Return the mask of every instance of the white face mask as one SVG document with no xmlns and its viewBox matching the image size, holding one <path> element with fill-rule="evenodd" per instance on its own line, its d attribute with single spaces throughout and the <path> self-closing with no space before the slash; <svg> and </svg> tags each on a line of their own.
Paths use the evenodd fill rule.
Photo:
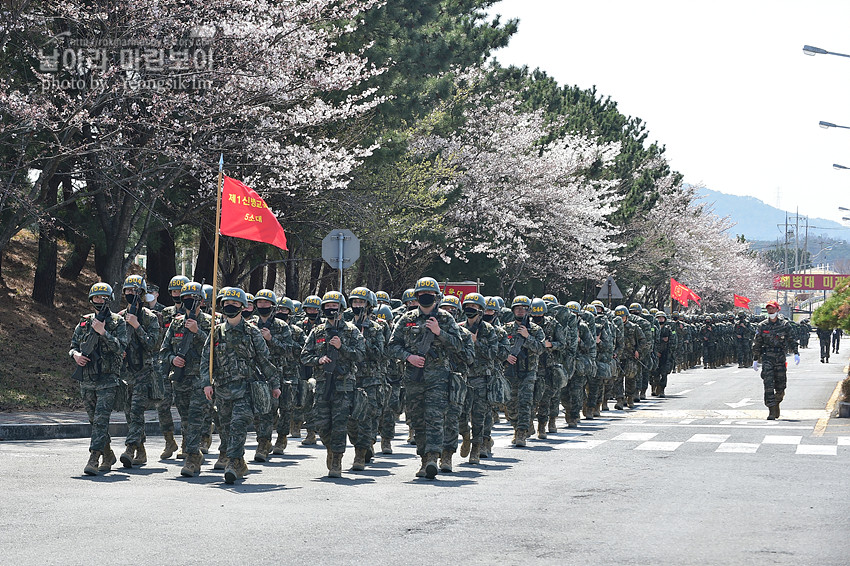
<svg viewBox="0 0 850 566">
<path fill-rule="evenodd" d="M 778 312 L 776 312 L 768 315 L 771 320 L 775 320 L 778 316 Z"/>
</svg>

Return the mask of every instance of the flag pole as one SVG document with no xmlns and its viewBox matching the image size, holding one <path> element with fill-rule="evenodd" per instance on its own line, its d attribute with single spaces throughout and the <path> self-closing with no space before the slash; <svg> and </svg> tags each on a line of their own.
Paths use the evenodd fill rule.
<svg viewBox="0 0 850 566">
<path fill-rule="evenodd" d="M 210 381 L 212 385 L 213 374 L 214 340 L 216 321 L 216 305 L 217 283 L 219 242 L 220 219 L 222 186 L 223 180 L 223 154 L 220 154 L 219 169 L 217 184 L 216 215 L 213 273 L 213 285 L 211 312 L 212 313 L 210 343 L 209 371 Z"/>
</svg>

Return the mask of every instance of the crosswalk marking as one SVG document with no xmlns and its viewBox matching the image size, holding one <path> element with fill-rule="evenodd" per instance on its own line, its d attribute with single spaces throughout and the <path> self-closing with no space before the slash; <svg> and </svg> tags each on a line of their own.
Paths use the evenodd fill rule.
<svg viewBox="0 0 850 566">
<path fill-rule="evenodd" d="M 637 450 L 664 451 L 674 451 L 684 443 L 680 442 L 672 442 L 652 441 L 648 441 L 643 443 L 635 448 Z"/>
<path fill-rule="evenodd" d="M 837 445 L 842 446 L 850 446 L 850 436 L 841 436 L 837 437 Z"/>
<path fill-rule="evenodd" d="M 770 435 L 766 435 L 763 440 L 763 444 L 782 444 L 799 445 L 802 439 L 802 436 L 790 436 Z"/>
<path fill-rule="evenodd" d="M 837 445 L 834 446 L 830 445 L 803 445 L 801 444 L 797 446 L 796 454 L 811 455 L 837 455 Z"/>
<path fill-rule="evenodd" d="M 722 443 L 726 442 L 731 435 L 717 434 L 695 434 L 686 442 L 709 443 Z"/>
<path fill-rule="evenodd" d="M 739 453 L 746 453 L 751 454 L 756 452 L 760 446 L 759 444 L 741 443 L 729 443 L 723 442 L 714 452 Z"/>
<path fill-rule="evenodd" d="M 596 439 L 575 439 L 567 442 L 562 445 L 564 448 L 571 449 L 591 449 L 604 443 L 608 441 L 604 440 Z"/>
<path fill-rule="evenodd" d="M 632 441 L 648 441 L 654 438 L 658 433 L 622 433 L 611 440 Z"/>
</svg>

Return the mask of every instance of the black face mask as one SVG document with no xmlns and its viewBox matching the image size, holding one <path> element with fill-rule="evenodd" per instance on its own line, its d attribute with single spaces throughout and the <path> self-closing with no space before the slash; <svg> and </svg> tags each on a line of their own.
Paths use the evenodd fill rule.
<svg viewBox="0 0 850 566">
<path fill-rule="evenodd" d="M 436 301 L 436 296 L 431 294 L 422 294 L 417 297 L 417 299 L 420 305 L 427 308 L 433 305 Z"/>
<path fill-rule="evenodd" d="M 323 313 L 326 319 L 335 319 L 339 311 L 338 309 L 323 309 Z"/>
<path fill-rule="evenodd" d="M 287 321 L 290 315 L 289 313 L 277 313 L 276 316 L 279 319 L 283 321 Z"/>
<path fill-rule="evenodd" d="M 490 323 L 494 320 L 495 316 L 495 314 L 483 314 L 482 318 L 484 322 Z"/>
<path fill-rule="evenodd" d="M 125 300 L 127 304 L 131 304 L 135 303 L 136 295 L 132 294 L 124 294 Z"/>
<path fill-rule="evenodd" d="M 534 323 L 539 325 L 543 323 L 544 319 L 544 317 L 542 316 L 534 316 L 536 317 L 531 317 Z"/>
<path fill-rule="evenodd" d="M 363 313 L 364 309 L 364 307 L 352 307 L 352 312 L 354 316 L 358 317 Z"/>
<path fill-rule="evenodd" d="M 412 309 L 418 308 L 411 303 L 408 303 L 406 307 L 406 310 L 409 311 L 414 310 Z"/>
<path fill-rule="evenodd" d="M 467 318 L 472 319 L 476 317 L 481 312 L 477 309 L 473 308 L 464 308 L 464 310 L 463 311 Z"/>
<path fill-rule="evenodd" d="M 273 307 L 255 307 L 255 309 L 258 313 L 259 315 L 263 317 L 267 317 L 272 313 Z"/>
<path fill-rule="evenodd" d="M 321 313 L 319 312 L 315 312 L 317 313 L 306 313 L 307 318 L 314 320 L 317 320 L 319 317 L 320 319 Z"/>
<path fill-rule="evenodd" d="M 237 305 L 225 305 L 222 309 L 222 311 L 227 318 L 234 318 L 241 314 L 243 308 Z"/>
<path fill-rule="evenodd" d="M 194 312 L 196 305 L 196 300 L 192 298 L 187 298 L 182 299 L 182 307 L 188 312 Z"/>
</svg>

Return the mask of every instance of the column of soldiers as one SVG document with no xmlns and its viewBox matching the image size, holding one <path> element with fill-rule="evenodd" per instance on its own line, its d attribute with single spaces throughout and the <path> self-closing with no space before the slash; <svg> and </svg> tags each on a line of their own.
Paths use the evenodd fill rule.
<svg viewBox="0 0 850 566">
<path fill-rule="evenodd" d="M 70 353 L 77 364 L 82 393 L 92 426 L 90 457 L 83 472 L 93 475 L 107 471 L 118 461 L 110 446 L 108 423 L 111 410 L 126 410 L 128 433 L 120 461 L 127 469 L 146 463 L 144 410 L 156 407 L 166 444 L 160 459 L 185 459 L 181 475 L 191 477 L 200 472 L 215 429 L 220 437 L 219 457 L 212 468 L 222 470 L 227 484 L 246 476 L 245 441 L 251 425 L 256 432 L 255 462 L 265 462 L 287 450 L 287 437 L 297 437 L 306 425 L 305 445 L 323 443 L 329 477 L 340 477 L 347 444 L 354 446 L 353 471 L 363 470 L 374 460 L 379 435 L 381 454 L 391 454 L 397 419 L 403 412 L 421 464 L 415 476 L 432 479 L 439 473 L 451 473 L 456 452 L 473 464 L 493 456 L 492 428 L 502 411 L 514 430 L 512 444 L 522 448 L 534 433 L 540 440 L 558 431 L 557 418 L 562 406 L 568 428 L 578 428 L 580 419 L 594 420 L 612 405 L 617 410 L 631 410 L 649 395 L 664 398 L 669 374 L 701 366 L 708 369 L 735 362 L 740 367 L 762 363 L 770 418 L 776 418 L 786 385 L 778 367 L 779 352 L 797 351 L 798 331 L 783 318 L 779 338 L 770 340 L 760 335 L 756 324 L 777 323 L 737 314 L 690 315 L 643 309 L 639 303 L 608 309 L 598 300 L 583 307 L 573 300 L 562 306 L 553 294 L 533 299 L 520 294 L 507 306 L 500 298 L 468 293 L 462 302 L 451 296 L 442 297 L 437 281 L 426 276 L 403 294 L 401 306 L 392 311 L 389 294 L 358 286 L 346 296 L 334 290 L 297 303 L 266 288 L 251 296 L 240 288 L 224 287 L 216 298 L 216 320 L 211 317 L 212 289 L 176 276 L 168 286 L 176 305 L 154 312 L 140 301 L 147 288 L 141 276 L 128 276 L 122 288 L 128 307 L 115 315 L 108 310 L 113 288 L 103 282 L 93 285 L 88 296 L 96 312 L 84 316 L 73 333 Z M 182 440 L 178 448 L 171 411 L 174 404 L 180 417 Z"/>
</svg>

